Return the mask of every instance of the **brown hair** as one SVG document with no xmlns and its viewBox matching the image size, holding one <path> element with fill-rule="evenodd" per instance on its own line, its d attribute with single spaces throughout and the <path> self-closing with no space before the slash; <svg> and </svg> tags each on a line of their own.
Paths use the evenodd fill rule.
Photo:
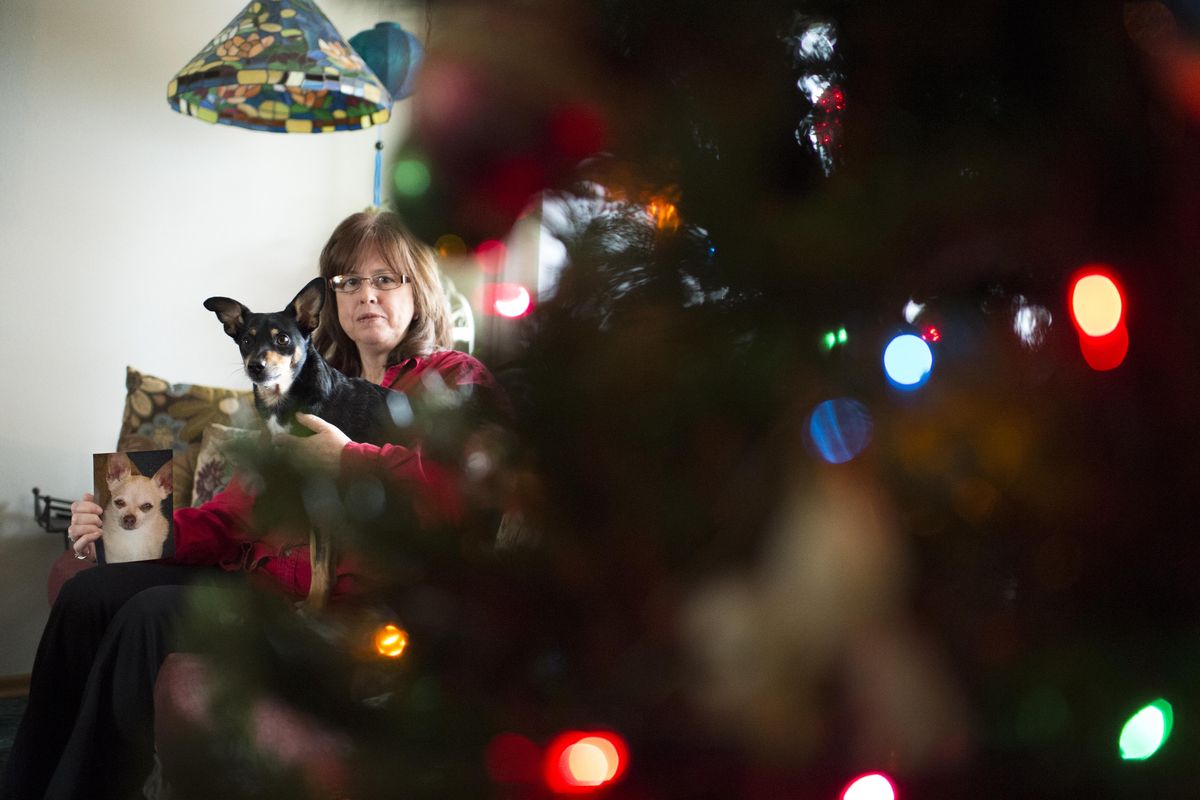
<svg viewBox="0 0 1200 800">
<path fill-rule="evenodd" d="M 396 275 L 411 276 L 414 306 L 413 320 L 401 341 L 388 357 L 387 364 L 391 366 L 411 356 L 427 355 L 436 350 L 449 348 L 453 343 L 448 302 L 443 289 L 434 251 L 411 234 L 394 213 L 371 209 L 350 215 L 337 226 L 321 252 L 319 264 L 321 277 L 327 280 L 336 275 L 350 273 L 367 257 L 376 253 Z M 326 299 L 314 338 L 314 345 L 334 367 L 349 375 L 360 376 L 362 368 L 357 346 L 343 330 L 338 320 L 336 298 L 327 282 Z"/>
</svg>

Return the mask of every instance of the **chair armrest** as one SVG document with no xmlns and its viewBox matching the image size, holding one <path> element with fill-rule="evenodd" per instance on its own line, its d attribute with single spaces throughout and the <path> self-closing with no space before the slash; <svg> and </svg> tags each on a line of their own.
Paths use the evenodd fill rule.
<svg viewBox="0 0 1200 800">
<path fill-rule="evenodd" d="M 53 606 L 64 582 L 82 570 L 94 567 L 95 563 L 90 560 L 80 560 L 75 557 L 73 551 L 68 549 L 64 551 L 53 563 L 50 570 L 47 583 L 47 594 L 49 606 Z"/>
</svg>

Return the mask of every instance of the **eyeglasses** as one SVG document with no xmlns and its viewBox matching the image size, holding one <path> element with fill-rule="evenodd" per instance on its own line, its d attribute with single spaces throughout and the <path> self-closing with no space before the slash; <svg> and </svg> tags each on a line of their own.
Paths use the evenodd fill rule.
<svg viewBox="0 0 1200 800">
<path fill-rule="evenodd" d="M 402 285 L 411 282 L 412 278 L 408 276 L 400 276 L 385 272 L 376 274 L 368 278 L 352 275 L 336 275 L 329 279 L 329 285 L 334 291 L 345 294 L 353 294 L 358 292 L 365 282 L 369 282 L 377 291 L 389 291 L 398 288 Z"/>
</svg>

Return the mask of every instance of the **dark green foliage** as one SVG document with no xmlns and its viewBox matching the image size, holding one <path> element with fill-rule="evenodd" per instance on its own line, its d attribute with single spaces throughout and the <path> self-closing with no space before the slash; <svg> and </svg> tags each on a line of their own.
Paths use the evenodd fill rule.
<svg viewBox="0 0 1200 800">
<path fill-rule="evenodd" d="M 403 499 L 390 498 L 385 515 L 348 526 L 354 541 L 394 570 L 379 599 L 410 628 L 413 653 L 391 674 L 385 704 L 368 715 L 353 701 L 320 711 L 356 733 L 365 797 L 384 796 L 397 775 L 405 796 L 538 797 L 537 787 L 494 787 L 481 770 L 483 747 L 494 733 L 516 731 L 541 743 L 567 727 L 610 726 L 628 736 L 636 761 L 624 789 L 630 797 L 833 797 L 857 771 L 895 769 L 908 796 L 1166 796 L 1188 784 L 1186 725 L 1159 757 L 1134 769 L 1115 760 L 1120 722 L 1146 699 L 1170 693 L 1181 721 L 1200 699 L 1189 676 L 1197 608 L 1192 498 L 1199 479 L 1192 422 L 1197 388 L 1195 181 L 1195 123 L 1167 100 L 1124 34 L 1119 7 L 1090 3 L 731 3 L 601 1 L 569 3 L 472 4 L 438 32 L 425 69 L 461 68 L 478 92 L 448 120 L 420 116 L 408 147 L 428 158 L 434 186 L 423 198 L 395 198 L 411 225 L 430 240 L 451 231 L 475 242 L 507 232 L 516 214 L 489 195 L 497 165 L 517 156 L 538 163 L 538 186 L 568 210 L 554 228 L 569 256 L 556 291 L 527 320 L 519 349 L 484 352 L 508 388 L 516 418 L 486 445 L 499 474 L 467 492 L 476 504 L 466 530 L 418 531 Z M 859 750 L 872 711 L 853 704 L 848 661 L 794 679 L 812 682 L 820 737 L 782 757 L 702 718 L 680 633 L 684 611 L 714 576 L 752 580 L 788 507 L 832 474 L 884 496 L 907 583 L 879 618 L 882 631 L 906 630 L 936 653 L 963 711 L 964 734 L 930 757 L 866 763 Z M 812 106 L 795 88 L 802 70 L 783 39 L 807 18 L 835 19 L 846 108 L 836 167 L 827 178 L 794 129 Z M 1125 279 L 1134 347 L 1114 373 L 1092 373 L 1081 361 L 1063 302 L 1071 272 L 1095 260 L 1113 263 Z M 932 383 L 914 395 L 888 388 L 878 361 L 909 297 L 924 301 L 942 334 Z M 805 451 L 803 425 L 816 402 L 853 396 L 874 416 L 874 442 L 859 460 L 832 473 Z M 606 121 L 605 150 L 581 165 L 554 149 L 549 124 L 563 103 L 592 104 Z M 446 463 L 461 464 L 476 421 L 450 409 L 424 432 Z M 1055 323 L 1041 349 L 1022 347 L 1011 328 L 1019 297 L 1051 309 Z M 486 545 L 496 513 L 517 509 L 537 544 L 497 553 Z M 679 227 L 656 228 L 644 211 L 650 198 L 666 196 L 678 205 Z M 818 346 L 823 330 L 848 328 L 847 345 L 829 353 Z M 831 560 L 829 585 L 855 585 L 856 572 Z M 869 661 L 888 662 L 890 650 L 861 644 Z"/>
</svg>

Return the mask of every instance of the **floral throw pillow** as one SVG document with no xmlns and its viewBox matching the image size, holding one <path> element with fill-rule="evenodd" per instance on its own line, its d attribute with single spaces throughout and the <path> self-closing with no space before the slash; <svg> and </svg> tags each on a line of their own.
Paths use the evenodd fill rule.
<svg viewBox="0 0 1200 800">
<path fill-rule="evenodd" d="M 171 448 L 173 454 L 174 508 L 192 506 L 193 479 L 204 432 L 210 423 L 247 428 L 254 428 L 256 416 L 252 392 L 190 384 L 172 384 L 128 366 L 126 379 L 127 395 L 120 432 L 116 449 L 122 452 Z"/>
<path fill-rule="evenodd" d="M 250 437 L 256 437 L 260 435 L 259 431 L 232 427 L 212 422 L 205 430 L 196 460 L 192 496 L 192 506 L 198 506 L 211 500 L 214 495 L 225 488 L 233 474 L 235 462 L 233 449 L 229 446 Z"/>
</svg>

